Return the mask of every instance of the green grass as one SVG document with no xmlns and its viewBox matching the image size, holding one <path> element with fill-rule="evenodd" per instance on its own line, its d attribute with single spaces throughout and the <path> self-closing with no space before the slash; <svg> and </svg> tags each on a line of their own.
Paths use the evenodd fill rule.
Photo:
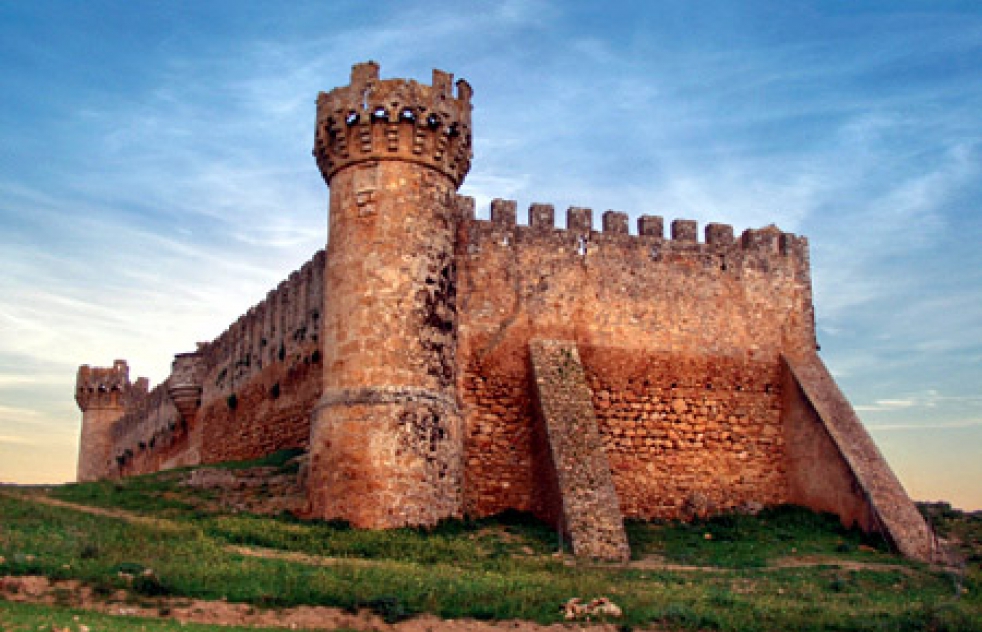
<svg viewBox="0 0 982 632">
<path fill-rule="evenodd" d="M 782 506 L 763 510 L 757 515 L 728 514 L 688 523 L 674 522 L 657 529 L 647 522 L 628 521 L 627 526 L 634 558 L 658 554 L 667 561 L 682 565 L 746 568 L 762 567 L 787 556 L 816 555 L 835 555 L 842 558 L 875 560 L 879 557 L 868 553 L 886 552 L 886 543 L 880 538 L 866 536 L 857 530 L 844 528 L 837 517 L 831 514 L 819 514 L 800 507 Z"/>
<path fill-rule="evenodd" d="M 179 484 L 185 470 L 173 470 L 159 475 L 136 476 L 120 481 L 108 481 L 93 483 L 64 485 L 52 488 L 51 495 L 62 500 L 98 507 L 118 509 L 162 517 L 181 517 L 194 510 L 199 501 L 207 499 L 209 493 L 198 490 L 193 494 Z"/>
<path fill-rule="evenodd" d="M 311 522 L 224 512 L 199 491 L 181 487 L 178 474 L 166 474 L 103 483 L 63 486 L 50 491 L 54 497 L 94 506 L 120 508 L 161 520 L 134 522 L 30 501 L 40 490 L 22 490 L 23 496 L 0 493 L 0 575 L 40 574 L 56 579 L 78 578 L 105 592 L 123 587 L 144 598 L 165 596 L 221 599 L 272 608 L 308 604 L 371 609 L 391 621 L 425 611 L 447 618 L 525 619 L 548 623 L 561 621 L 560 607 L 568 598 L 608 596 L 624 609 L 624 627 L 663 624 L 691 630 L 982 630 L 982 571 L 976 561 L 961 577 L 903 560 L 854 531 L 844 530 L 834 518 L 791 507 L 774 508 L 757 516 L 727 515 L 691 524 L 631 522 L 627 529 L 637 561 L 627 565 L 575 563 L 556 557 L 556 534 L 550 527 L 518 513 L 478 521 L 448 521 L 431 530 L 361 531 L 336 522 Z M 982 535 L 977 519 L 953 515 L 947 528 Z M 261 547 L 274 553 L 262 557 L 235 552 L 234 546 Z M 786 563 L 807 556 L 823 563 L 799 567 Z M 318 557 L 305 564 L 282 557 L 299 554 Z M 694 570 L 672 570 L 663 563 L 699 567 Z M 967 550 L 978 552 L 980 543 L 969 541 Z M 288 457 L 274 467 L 290 467 Z"/>
<path fill-rule="evenodd" d="M 291 461 L 304 454 L 305 450 L 298 448 L 289 448 L 287 449 L 279 450 L 263 457 L 257 459 L 245 461 L 235 461 L 219 464 L 214 467 L 225 469 L 242 469 L 256 467 L 274 467 L 286 472 L 296 471 L 296 463 Z"/>
</svg>

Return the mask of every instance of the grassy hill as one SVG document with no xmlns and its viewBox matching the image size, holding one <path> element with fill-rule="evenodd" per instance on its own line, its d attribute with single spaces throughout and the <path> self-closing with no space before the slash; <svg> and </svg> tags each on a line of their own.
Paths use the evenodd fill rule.
<svg viewBox="0 0 982 632">
<path fill-rule="evenodd" d="M 307 605 L 337 608 L 337 618 L 317 618 L 328 628 L 359 627 L 369 612 L 390 624 L 428 614 L 458 621 L 459 630 L 477 626 L 473 621 L 522 620 L 544 624 L 563 622 L 562 605 L 571 598 L 608 597 L 624 611 L 622 616 L 606 618 L 619 629 L 768 630 L 982 630 L 982 518 L 958 512 L 943 504 L 925 505 L 925 512 L 961 559 L 951 567 L 932 567 L 904 560 L 888 550 L 885 543 L 842 528 L 835 517 L 793 507 L 772 508 L 755 515 L 726 515 L 689 524 L 631 522 L 627 527 L 635 559 L 625 564 L 602 564 L 573 560 L 552 528 L 520 513 L 473 521 L 447 521 L 432 530 L 360 531 L 338 522 L 301 522 L 285 512 L 274 517 L 240 510 L 259 507 L 270 490 L 234 473 L 262 467 L 261 474 L 294 472 L 296 463 L 283 453 L 259 463 L 226 465 L 230 482 L 222 488 L 189 487 L 190 471 L 177 471 L 119 481 L 43 488 L 0 487 L 0 578 L 0 629 L 93 629 L 133 629 L 135 621 L 91 612 L 158 617 L 158 621 L 140 622 L 148 630 L 191 629 L 169 619 L 193 612 L 224 609 L 244 612 L 221 622 L 296 622 Z M 43 578 L 45 583 L 31 596 L 25 578 Z"/>
</svg>

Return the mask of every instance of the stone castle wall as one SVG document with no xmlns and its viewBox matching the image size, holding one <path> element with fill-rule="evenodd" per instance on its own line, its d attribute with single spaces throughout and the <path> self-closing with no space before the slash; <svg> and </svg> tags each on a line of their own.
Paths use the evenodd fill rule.
<svg viewBox="0 0 982 632">
<path fill-rule="evenodd" d="M 319 252 L 210 343 L 201 343 L 195 355 L 200 365 L 200 402 L 191 418 L 183 417 L 168 391 L 174 374 L 137 402 L 129 406 L 111 427 L 112 475 L 132 475 L 182 465 L 255 458 L 282 448 L 306 447 L 309 437 L 309 413 L 321 394 L 319 333 L 322 319 L 324 251 Z"/>
<path fill-rule="evenodd" d="M 465 415 L 466 510 L 480 516 L 515 507 L 547 515 L 549 498 L 542 486 L 530 384 L 528 342 L 536 337 L 576 341 L 593 393 L 599 423 L 624 515 L 649 518 L 678 516 L 689 507 L 695 512 L 750 503 L 781 503 L 789 498 L 781 422 L 781 353 L 815 351 L 807 241 L 773 228 L 746 232 L 736 239 L 730 227 L 711 223 L 699 243 L 695 222 L 673 221 L 670 239 L 664 238 L 661 217 L 641 217 L 637 236 L 629 234 L 625 213 L 605 213 L 602 232 L 593 230 L 590 209 L 570 209 L 565 230 L 555 228 L 551 206 L 532 205 L 528 225 L 517 225 L 515 202 L 494 201 L 490 221 L 464 219 L 458 240 L 460 393 Z"/>
<path fill-rule="evenodd" d="M 555 228 L 551 206 L 533 205 L 528 225 L 518 225 L 513 202 L 494 201 L 491 221 L 475 220 L 468 200 L 460 198 L 461 214 L 456 247 L 460 359 L 455 371 L 465 414 L 465 511 L 480 516 L 511 508 L 548 513 L 534 426 L 527 341 L 540 335 L 576 340 L 593 390 L 598 419 L 625 513 L 636 517 L 668 517 L 690 506 L 731 506 L 749 502 L 780 502 L 788 499 L 780 418 L 781 403 L 780 354 L 792 347 L 814 347 L 806 240 L 772 229 L 749 231 L 737 238 L 729 227 L 712 223 L 700 243 L 694 222 L 674 221 L 670 238 L 664 237 L 661 217 L 641 217 L 637 236 L 628 233 L 624 214 L 606 213 L 602 231 L 594 231 L 589 209 L 571 209 L 565 229 Z M 199 346 L 202 365 L 201 404 L 194 419 L 182 419 L 163 382 L 113 425 L 112 453 L 121 474 L 130 475 L 185 464 L 254 458 L 283 447 L 307 447 L 311 412 L 322 393 L 319 342 L 325 253 L 320 252 L 213 341 Z M 703 471 L 720 473 L 708 479 Z"/>
</svg>

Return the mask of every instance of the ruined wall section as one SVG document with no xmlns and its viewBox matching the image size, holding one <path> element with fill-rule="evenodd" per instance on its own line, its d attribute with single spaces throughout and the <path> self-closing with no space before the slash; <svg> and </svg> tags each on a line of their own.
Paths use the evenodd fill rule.
<svg viewBox="0 0 982 632">
<path fill-rule="evenodd" d="M 494 200 L 489 221 L 473 220 L 473 202 L 460 198 L 462 221 L 457 244 L 460 287 L 459 388 L 465 414 L 466 507 L 469 514 L 484 515 L 512 507 L 545 513 L 536 481 L 538 458 L 530 390 L 528 341 L 534 337 L 575 340 L 595 396 L 599 427 L 608 452 L 622 509 L 631 517 L 663 517 L 721 509 L 749 502 L 779 503 L 788 497 L 780 416 L 780 353 L 815 347 L 807 240 L 771 227 L 735 235 L 731 227 L 717 223 L 706 226 L 704 243 L 698 240 L 696 222 L 676 219 L 666 239 L 661 217 L 642 216 L 637 235 L 629 234 L 626 213 L 605 212 L 602 231 L 594 231 L 590 209 L 569 209 L 566 229 L 555 229 L 553 207 L 536 204 L 529 209 L 529 225 L 517 225 L 515 202 Z"/>
<path fill-rule="evenodd" d="M 173 373 L 136 406 L 132 406 L 112 427 L 112 453 L 119 473 L 126 476 L 182 465 L 254 458 L 285 447 L 306 447 L 309 434 L 309 413 L 321 393 L 319 336 L 323 294 L 324 251 L 320 251 L 267 295 L 266 299 L 256 305 L 210 343 L 199 343 L 197 353 L 179 355 Z M 194 382 L 200 397 L 197 406 L 187 400 L 189 375 L 180 365 L 189 356 L 194 356 Z"/>
</svg>

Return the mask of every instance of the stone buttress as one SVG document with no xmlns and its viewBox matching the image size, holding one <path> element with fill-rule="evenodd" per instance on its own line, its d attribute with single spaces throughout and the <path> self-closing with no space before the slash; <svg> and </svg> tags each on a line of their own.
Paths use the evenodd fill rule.
<svg viewBox="0 0 982 632">
<path fill-rule="evenodd" d="M 567 341 L 533 340 L 530 344 L 530 356 L 534 377 L 537 403 L 550 453 L 562 509 L 562 523 L 577 556 L 624 561 L 630 558 L 630 551 L 615 487 L 594 412 L 593 395 L 587 383 L 575 343 Z"/>
<path fill-rule="evenodd" d="M 390 527 L 431 524 L 462 512 L 462 422 L 455 395 L 457 318 L 454 243 L 457 222 L 456 191 L 469 169 L 471 156 L 471 88 L 458 80 L 455 91 L 450 74 L 434 70 L 432 86 L 401 79 L 380 80 L 377 63 L 354 65 L 350 85 L 319 95 L 314 155 L 330 190 L 330 218 L 324 282 L 323 357 L 323 395 L 312 416 L 309 492 L 312 517 L 344 519 L 359 527 Z"/>
</svg>

